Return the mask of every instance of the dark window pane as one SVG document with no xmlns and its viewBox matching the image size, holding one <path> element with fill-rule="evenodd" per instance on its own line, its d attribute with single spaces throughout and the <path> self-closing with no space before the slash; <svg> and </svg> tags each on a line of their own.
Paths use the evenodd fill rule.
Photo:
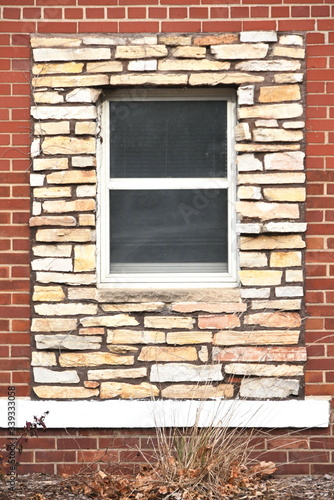
<svg viewBox="0 0 334 500">
<path fill-rule="evenodd" d="M 226 177 L 227 161 L 226 122 L 227 101 L 187 101 L 132 101 L 110 102 L 110 171 L 111 177 L 125 178 L 142 177 Z"/>
<path fill-rule="evenodd" d="M 120 272 L 222 272 L 227 270 L 227 193 L 226 189 L 202 190 L 111 190 L 110 195 L 110 239 L 111 271 Z"/>
</svg>

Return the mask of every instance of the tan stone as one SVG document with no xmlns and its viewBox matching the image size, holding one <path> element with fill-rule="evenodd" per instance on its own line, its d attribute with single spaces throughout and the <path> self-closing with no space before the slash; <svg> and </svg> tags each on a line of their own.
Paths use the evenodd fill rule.
<svg viewBox="0 0 334 500">
<path fill-rule="evenodd" d="M 96 290 L 95 288 L 89 287 L 91 288 L 85 287 L 79 288 L 77 287 L 73 288 L 69 287 L 67 290 L 68 298 L 70 300 L 95 300 Z"/>
<path fill-rule="evenodd" d="M 197 59 L 181 59 L 183 60 L 175 59 L 165 59 L 158 62 L 158 69 L 161 71 L 204 71 L 211 70 L 209 71 L 227 70 L 231 67 L 229 62 L 210 61 L 212 60 L 204 59 L 199 60 Z"/>
<path fill-rule="evenodd" d="M 219 384 L 218 386 L 208 385 L 209 384 L 203 385 L 193 384 L 189 385 L 181 384 L 176 384 L 170 386 L 166 388 L 161 391 L 162 397 L 169 399 L 199 399 L 222 398 L 229 398 L 233 397 L 234 388 L 232 384 Z"/>
<path fill-rule="evenodd" d="M 111 56 L 111 52 L 110 48 L 106 48 L 102 47 L 96 48 L 51 48 L 37 48 L 33 49 L 33 57 L 36 62 L 49 61 L 69 61 L 92 60 L 110 60 Z"/>
<path fill-rule="evenodd" d="M 283 73 L 281 74 L 276 74 L 274 75 L 274 79 L 275 83 L 281 84 L 288 83 L 299 83 L 303 81 L 304 77 L 303 73 Z"/>
<path fill-rule="evenodd" d="M 47 175 L 47 180 L 48 184 L 96 184 L 96 172 L 93 170 L 88 170 L 84 171 L 80 170 L 71 170 L 67 171 L 54 172 Z"/>
<path fill-rule="evenodd" d="M 144 319 L 144 326 L 147 328 L 170 329 L 174 328 L 193 329 L 194 319 L 190 317 L 174 316 L 146 316 Z"/>
<path fill-rule="evenodd" d="M 279 39 L 279 43 L 282 45 L 293 45 L 302 46 L 304 42 L 303 37 L 299 35 L 281 35 Z"/>
<path fill-rule="evenodd" d="M 283 122 L 282 127 L 288 129 L 301 129 L 305 127 L 305 121 L 290 121 L 288 122 Z"/>
<path fill-rule="evenodd" d="M 292 143 L 284 144 L 253 143 L 239 144 L 241 143 L 235 145 L 235 151 L 243 153 L 261 152 L 284 151 L 293 151 L 300 150 L 301 145 Z"/>
<path fill-rule="evenodd" d="M 157 73 L 127 73 L 129 74 L 115 75 L 110 76 L 110 85 L 151 85 L 186 85 L 188 81 L 188 74 L 172 73 L 161 74 Z"/>
<path fill-rule="evenodd" d="M 83 314 L 97 314 L 97 304 L 73 303 L 62 303 L 50 304 L 48 303 L 35 305 L 34 309 L 37 314 L 44 316 L 69 316 Z"/>
<path fill-rule="evenodd" d="M 257 186 L 240 186 L 238 189 L 238 197 L 239 199 L 258 200 L 262 199 L 262 197 L 261 188 Z"/>
<path fill-rule="evenodd" d="M 119 345 L 107 345 L 107 347 L 108 351 L 114 354 L 120 355 L 121 354 L 131 354 L 129 353 L 137 354 L 138 351 L 138 347 Z"/>
<path fill-rule="evenodd" d="M 299 207 L 297 204 L 287 203 L 275 203 L 244 201 L 239 201 L 236 205 L 237 213 L 241 219 L 246 217 L 257 218 L 264 221 L 274 219 L 296 219 L 300 217 L 299 211 Z"/>
<path fill-rule="evenodd" d="M 182 46 L 187 45 L 191 45 L 192 41 L 192 37 L 188 35 L 160 35 L 159 38 L 159 42 L 166 45 L 172 46 L 176 46 L 180 45 Z"/>
<path fill-rule="evenodd" d="M 270 120 L 256 120 L 255 122 L 255 126 L 258 127 L 276 128 L 279 126 L 279 125 L 277 120 L 272 119 Z"/>
<path fill-rule="evenodd" d="M 303 367 L 299 365 L 288 365 L 284 364 L 278 365 L 251 364 L 250 364 L 232 363 L 224 366 L 225 373 L 233 375 L 256 376 L 270 376 L 275 377 L 298 376 L 303 376 Z"/>
<path fill-rule="evenodd" d="M 246 346 L 248 347 L 235 347 L 225 348 L 213 347 L 213 361 L 226 361 L 249 362 L 305 362 L 307 359 L 306 347 L 252 347 Z"/>
<path fill-rule="evenodd" d="M 72 216 L 38 216 L 34 217 L 31 217 L 29 221 L 29 225 L 32 227 L 45 226 L 75 226 L 76 224 L 76 219 Z"/>
<path fill-rule="evenodd" d="M 134 356 L 125 356 L 102 352 L 94 352 L 92 353 L 61 353 L 59 358 L 59 362 L 61 367 L 72 367 L 79 366 L 83 367 L 88 366 L 115 365 L 134 365 Z"/>
<path fill-rule="evenodd" d="M 295 142 L 303 140 L 303 132 L 299 130 L 272 129 L 264 128 L 260 128 L 253 131 L 253 140 L 257 142 Z"/>
<path fill-rule="evenodd" d="M 94 241 L 95 235 L 93 231 L 89 229 L 38 229 L 36 235 L 36 241 L 41 242 L 89 242 Z"/>
<path fill-rule="evenodd" d="M 270 267 L 290 267 L 301 266 L 302 264 L 302 259 L 301 252 L 294 251 L 292 251 L 287 252 L 273 252 L 270 257 Z"/>
<path fill-rule="evenodd" d="M 185 332 L 179 331 L 177 332 L 171 332 L 167 333 L 167 344 L 178 345 L 196 344 L 211 343 L 212 341 L 212 332 L 205 332 L 197 331 Z"/>
<path fill-rule="evenodd" d="M 253 44 L 249 43 L 245 44 L 235 44 L 231 45 L 225 44 L 219 45 L 215 45 L 211 47 L 211 51 L 216 59 L 247 59 L 261 59 L 266 57 L 269 48 L 268 44 L 262 43 Z"/>
<path fill-rule="evenodd" d="M 252 267 L 250 268 L 259 267 L 266 267 L 268 262 L 268 261 L 267 257 L 265 253 L 257 252 L 240 252 L 239 256 L 240 264 L 241 267 Z"/>
<path fill-rule="evenodd" d="M 62 301 L 65 297 L 64 291 L 63 291 L 62 287 L 58 286 L 54 286 L 46 287 L 35 285 L 33 291 L 33 301 L 46 302 L 58 302 Z"/>
<path fill-rule="evenodd" d="M 282 276 L 282 271 L 266 270 L 240 270 L 239 275 L 241 282 L 244 286 L 260 286 L 273 285 L 277 285 L 281 284 Z"/>
<path fill-rule="evenodd" d="M 74 248 L 74 272 L 94 271 L 96 266 L 95 265 L 96 258 L 95 257 L 95 252 L 96 248 L 95 245 L 76 245 Z"/>
<path fill-rule="evenodd" d="M 301 48 L 297 48 L 285 47 L 277 45 L 276 45 L 273 50 L 273 55 L 276 57 L 285 57 L 299 59 L 304 59 L 305 57 L 305 49 Z"/>
<path fill-rule="evenodd" d="M 77 274 L 54 272 L 38 272 L 36 278 L 37 282 L 44 283 L 59 283 L 71 285 L 75 286 L 86 285 L 90 285 L 96 282 L 96 274 Z"/>
<path fill-rule="evenodd" d="M 238 40 L 238 35 L 233 33 L 223 33 L 225 34 L 213 35 L 205 35 L 195 36 L 193 42 L 196 47 L 196 45 L 203 46 L 214 45 L 231 43 L 239 41 Z"/>
<path fill-rule="evenodd" d="M 217 73 L 191 73 L 189 77 L 189 84 L 193 86 L 204 85 L 208 85 L 212 86 L 220 84 L 232 85 L 254 83 L 263 81 L 264 77 L 257 75 L 252 75 L 247 73 L 237 72 L 229 72 L 225 73 L 219 72 Z"/>
<path fill-rule="evenodd" d="M 167 48 L 163 45 L 151 45 L 139 46 L 130 45 L 128 46 L 119 46 L 116 48 L 115 59 L 136 59 L 155 58 L 159 58 L 167 56 L 168 52 Z"/>
<path fill-rule="evenodd" d="M 65 155 L 93 153 L 95 152 L 95 139 L 91 137 L 85 138 L 81 138 L 61 136 L 56 136 L 54 137 L 49 137 L 45 138 L 42 144 L 42 150 L 44 154 L 52 155 L 56 155 L 61 154 Z"/>
<path fill-rule="evenodd" d="M 75 134 L 78 135 L 95 135 L 96 133 L 96 123 L 94 122 L 77 122 L 75 126 Z"/>
<path fill-rule="evenodd" d="M 107 61 L 87 63 L 87 70 L 86 68 L 87 73 L 100 73 L 117 72 L 121 72 L 123 69 L 123 65 L 121 61 L 117 61 L 111 60 L 113 61 Z"/>
<path fill-rule="evenodd" d="M 46 366 L 48 367 L 57 365 L 57 362 L 55 353 L 54 353 L 34 351 L 31 354 L 31 365 L 34 366 Z"/>
<path fill-rule="evenodd" d="M 101 304 L 102 309 L 107 312 L 144 312 L 161 311 L 165 306 L 164 302 L 145 302 L 141 303 L 128 303 L 106 304 Z"/>
<path fill-rule="evenodd" d="M 38 387 L 34 387 L 33 389 L 35 393 L 39 398 L 46 399 L 84 399 L 100 395 L 98 389 L 90 389 L 83 387 L 54 386 L 40 386 Z"/>
<path fill-rule="evenodd" d="M 182 302 L 180 303 L 172 303 L 171 309 L 174 311 L 184 313 L 189 313 L 193 312 L 200 311 L 215 313 L 220 313 L 224 312 L 227 313 L 238 312 L 242 312 L 246 310 L 248 306 L 244 303 L 240 302 L 232 303 L 234 302 L 214 302 L 210 303 L 206 302 Z"/>
<path fill-rule="evenodd" d="M 73 106 L 64 105 L 62 106 L 49 106 L 46 105 L 42 106 L 31 106 L 31 113 L 32 117 L 36 120 L 57 120 L 80 119 L 97 119 L 97 111 L 95 106 L 79 106 L 81 105 Z M 64 138 L 67 140 L 69 138 Z"/>
<path fill-rule="evenodd" d="M 73 62 L 53 64 L 48 62 L 40 64 L 35 64 L 32 69 L 33 75 L 50 74 L 78 73 L 81 73 L 84 65 L 83 63 Z"/>
<path fill-rule="evenodd" d="M 33 169 L 34 171 L 47 170 L 63 170 L 68 169 L 68 159 L 66 158 L 41 158 L 37 159 L 33 159 Z"/>
<path fill-rule="evenodd" d="M 286 104 L 270 104 L 247 107 L 242 107 L 238 109 L 239 119 L 254 118 L 277 119 L 283 119 L 299 117 L 303 114 L 303 106 L 299 103 L 290 103 Z"/>
<path fill-rule="evenodd" d="M 240 320 L 238 316 L 231 314 L 225 314 L 227 315 L 208 316 L 200 315 L 198 318 L 198 325 L 200 329 L 220 329 L 220 328 L 224 329 L 238 327 L 240 326 Z"/>
<path fill-rule="evenodd" d="M 79 199 L 72 201 L 45 201 L 43 204 L 43 211 L 47 213 L 60 213 L 75 212 L 94 211 L 96 207 L 96 203 L 94 199 L 85 198 L 87 199 Z M 47 188 L 48 191 L 53 189 L 57 189 L 58 191 L 65 190 L 65 189 L 70 191 L 71 188 Z"/>
<path fill-rule="evenodd" d="M 282 59 L 277 59 L 273 60 L 258 60 L 241 62 L 236 64 L 236 69 L 242 71 L 266 72 L 270 72 L 274 71 L 278 72 L 283 71 L 296 71 L 300 70 L 301 66 L 300 62 Z"/>
<path fill-rule="evenodd" d="M 30 39 L 31 46 L 34 48 L 39 47 L 79 47 L 81 44 L 81 37 L 54 36 L 50 37 L 49 36 L 45 36 L 32 35 Z"/>
<path fill-rule="evenodd" d="M 141 399 L 152 398 L 158 396 L 160 392 L 158 388 L 154 385 L 144 382 L 138 385 L 128 384 L 124 383 L 110 382 L 102 382 L 101 385 L 101 394 L 100 392 L 101 399 L 109 399 L 119 397 L 122 399 Z"/>
<path fill-rule="evenodd" d="M 81 325 L 85 327 L 105 326 L 107 327 L 130 326 L 134 326 L 138 325 L 138 321 L 135 318 L 125 314 L 114 314 L 116 315 L 104 316 L 90 317 L 82 318 L 80 321 Z"/>
<path fill-rule="evenodd" d="M 238 141 L 250 140 L 251 138 L 251 134 L 249 128 L 249 124 L 244 122 L 240 123 L 234 127 L 234 132 L 235 140 Z"/>
<path fill-rule="evenodd" d="M 241 250 L 251 250 L 280 249 L 288 249 L 305 248 L 305 243 L 300 235 L 275 235 L 274 238 L 270 236 L 246 237 L 241 237 L 240 240 Z"/>
<path fill-rule="evenodd" d="M 34 128 L 34 134 L 37 135 L 52 135 L 69 134 L 70 132 L 70 125 L 69 121 L 62 121 L 60 122 L 39 122 L 35 123 Z"/>
<path fill-rule="evenodd" d="M 75 156 L 71 158 L 72 164 L 72 166 L 78 168 L 92 167 L 96 167 L 96 157 L 94 156 Z"/>
<path fill-rule="evenodd" d="M 33 253 L 35 256 L 44 257 L 70 257 L 71 255 L 72 250 L 72 246 L 70 245 L 36 245 L 38 246 L 33 246 Z"/>
<path fill-rule="evenodd" d="M 205 47 L 199 47 L 183 46 L 179 46 L 174 49 L 173 48 L 172 53 L 171 52 L 172 57 L 180 58 L 199 59 L 204 58 L 206 54 L 206 50 Z"/>
<path fill-rule="evenodd" d="M 63 102 L 64 101 L 64 97 L 57 92 L 49 91 L 43 91 L 41 92 L 35 92 L 33 95 L 33 100 L 34 104 L 58 104 Z M 35 130 L 38 129 L 37 124 L 35 124 Z M 35 135 L 40 135 L 40 134 L 35 132 Z"/>
<path fill-rule="evenodd" d="M 297 187 L 293 188 L 265 188 L 263 191 L 265 199 L 269 201 L 282 201 L 297 202 L 301 202 L 305 201 L 306 197 L 306 189 L 302 187 Z"/>
<path fill-rule="evenodd" d="M 288 152 L 268 154 L 264 156 L 264 164 L 266 170 L 303 170 L 304 166 L 304 161 L 305 153 L 300 151 L 296 152 Z"/>
<path fill-rule="evenodd" d="M 303 271 L 301 270 L 286 270 L 286 281 L 289 282 L 302 282 L 303 280 Z"/>
<path fill-rule="evenodd" d="M 60 332 L 64 331 L 65 332 L 69 332 L 75 330 L 77 326 L 77 319 L 73 318 L 32 318 L 31 331 L 34 332 L 53 332 L 55 331 Z"/>
<path fill-rule="evenodd" d="M 285 173 L 278 173 L 270 174 L 266 173 L 246 174 L 238 174 L 238 184 L 274 184 L 272 185 L 280 184 L 303 184 L 305 181 L 305 174 L 298 172 L 296 173 L 289 172 Z"/>
<path fill-rule="evenodd" d="M 105 332 L 105 328 L 103 327 L 95 327 L 90 328 L 80 328 L 79 331 L 79 335 L 104 335 Z"/>
<path fill-rule="evenodd" d="M 165 343 L 165 333 L 160 331 L 140 330 L 125 330 L 108 330 L 107 343 L 118 344 L 149 344 L 151 343 L 156 344 Z"/>
<path fill-rule="evenodd" d="M 291 310 L 299 310 L 301 307 L 301 301 L 298 299 L 275 299 L 271 300 L 253 300 L 251 306 L 252 309 L 270 309 Z"/>
<path fill-rule="evenodd" d="M 79 214 L 79 226 L 90 226 L 95 227 L 96 223 L 94 214 Z"/>
<path fill-rule="evenodd" d="M 60 198 L 71 197 L 71 188 L 69 187 L 60 187 L 56 186 L 58 187 L 48 187 L 36 188 L 33 190 L 34 196 L 34 198 Z"/>
<path fill-rule="evenodd" d="M 89 88 L 76 88 L 66 94 L 65 99 L 67 102 L 82 103 L 95 103 L 100 95 L 102 91 L 102 89 Z"/>
<path fill-rule="evenodd" d="M 245 154 L 241 155 L 237 155 L 237 162 L 238 170 L 239 172 L 244 171 L 254 171 L 263 170 L 263 166 L 261 161 L 259 159 L 255 158 L 255 154 Z"/>
<path fill-rule="evenodd" d="M 35 87 L 47 87 L 51 88 L 74 87 L 84 87 L 97 86 L 108 85 L 109 81 L 109 76 L 104 74 L 83 74 L 85 75 L 79 74 L 78 75 L 68 76 L 52 76 L 34 77 L 32 80 L 32 85 Z"/>
<path fill-rule="evenodd" d="M 93 381 L 94 380 L 105 380 L 112 379 L 112 380 L 128 378 L 142 378 L 147 376 L 147 368 L 141 367 L 143 368 L 116 369 L 89 370 L 88 371 L 88 379 Z"/>
<path fill-rule="evenodd" d="M 295 328 L 301 326 L 301 319 L 299 313 L 293 312 L 275 311 L 277 312 L 264 312 L 252 314 L 245 316 L 244 320 L 245 324 L 252 325 L 258 325 L 262 326 L 267 327 Z M 276 334 L 279 335 L 279 333 Z"/>
<path fill-rule="evenodd" d="M 219 332 L 214 335 L 213 345 L 221 345 L 225 346 L 232 345 L 281 345 L 298 344 L 300 331 L 293 331 L 289 330 L 285 331 L 261 331 L 240 332 L 234 331 Z"/>
<path fill-rule="evenodd" d="M 138 358 L 139 361 L 151 361 L 155 362 L 164 361 L 169 362 L 195 361 L 198 359 L 196 347 L 166 347 L 148 346 L 142 348 L 141 352 Z"/>
<path fill-rule="evenodd" d="M 289 101 L 293 101 L 301 99 L 300 89 L 300 85 L 282 85 L 280 86 L 262 86 L 260 89 L 259 102 L 267 103 Z"/>
<path fill-rule="evenodd" d="M 84 387 L 87 388 L 94 389 L 99 387 L 100 386 L 99 382 L 91 381 L 84 381 Z"/>
</svg>

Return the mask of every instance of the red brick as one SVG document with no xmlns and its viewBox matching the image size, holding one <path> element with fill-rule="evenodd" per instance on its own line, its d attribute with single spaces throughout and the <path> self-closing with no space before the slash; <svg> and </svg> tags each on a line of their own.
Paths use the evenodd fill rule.
<svg viewBox="0 0 334 500">
<path fill-rule="evenodd" d="M 30 323 L 31 322 L 27 319 L 25 320 L 19 319 L 21 320 L 13 320 L 12 322 L 12 326 L 14 331 L 21 331 L 19 332 L 29 331 Z M 20 339 L 22 336 L 17 335 L 18 339 Z"/>
<path fill-rule="evenodd" d="M 76 23 L 70 22 L 53 22 L 49 21 L 47 22 L 39 22 L 38 25 L 38 32 L 41 33 L 75 33 L 77 32 L 77 28 Z"/>
<path fill-rule="evenodd" d="M 319 21 L 318 19 L 318 30 L 320 31 L 324 31 L 328 30 L 329 31 L 333 31 L 334 29 L 334 20 L 332 19 L 328 19 L 324 20 L 320 19 Z"/>
<path fill-rule="evenodd" d="M 229 16 L 229 9 L 226 7 L 218 6 L 220 7 L 211 7 L 210 10 L 210 17 L 211 19 L 224 18 L 228 18 Z"/>
<path fill-rule="evenodd" d="M 21 15 L 21 9 L 19 8 L 14 8 L 4 7 L 3 10 L 3 19 L 20 19 Z"/>
<path fill-rule="evenodd" d="M 270 436 L 267 440 L 267 443 L 268 449 L 277 449 L 281 448 L 288 449 L 308 449 L 309 447 L 309 443 L 307 439 L 302 439 L 298 437 L 290 436 L 292 437 L 275 438 L 271 439 Z"/>
<path fill-rule="evenodd" d="M 86 450 L 78 451 L 78 461 L 91 463 L 94 462 L 105 462 L 110 463 L 115 462 L 119 462 L 119 452 L 116 450 L 103 450 Z"/>
<path fill-rule="evenodd" d="M 190 18 L 194 18 L 207 19 L 208 17 L 208 8 L 206 7 L 190 7 L 189 12 L 189 16 Z"/>
<path fill-rule="evenodd" d="M 126 11 L 124 7 L 112 7 L 107 9 L 107 17 L 111 19 L 124 18 L 126 17 Z"/>
<path fill-rule="evenodd" d="M 278 30 L 281 31 L 310 31 L 314 30 L 315 26 L 315 20 L 311 19 L 309 20 L 298 20 L 298 23 L 294 20 L 278 20 Z"/>
<path fill-rule="evenodd" d="M 118 0 L 94 0 L 94 5 L 116 5 L 118 4 Z M 86 5 L 91 6 L 92 4 L 92 0 L 79 0 L 77 1 L 78 5 Z M 74 0 L 74 5 L 76 2 L 76 0 Z M 130 3 L 129 1 L 128 3 Z"/>
<path fill-rule="evenodd" d="M 324 299 L 324 293 L 322 292 L 320 292 L 306 291 L 305 297 L 307 303 L 323 303 Z"/>
<path fill-rule="evenodd" d="M 315 463 L 310 465 L 311 469 L 310 468 L 311 472 L 310 473 L 314 475 L 319 475 L 332 474 L 333 472 L 333 464 L 319 464 Z"/>
<path fill-rule="evenodd" d="M 305 5 L 306 6 L 292 6 L 291 9 L 291 17 L 309 17 L 310 15 L 310 7 Z"/>
<path fill-rule="evenodd" d="M 290 17 L 290 7 L 288 6 L 272 6 L 271 9 L 271 17 L 274 18 Z"/>
<path fill-rule="evenodd" d="M 87 19 L 92 18 L 99 19 L 99 18 L 103 19 L 104 17 L 104 8 L 86 8 L 86 17 Z"/>
<path fill-rule="evenodd" d="M 268 18 L 270 17 L 269 12 L 269 7 L 261 6 L 259 7 L 251 7 L 251 13 L 250 17 L 253 18 L 253 17 L 258 18 Z"/>
<path fill-rule="evenodd" d="M 128 7 L 128 18 L 131 19 L 145 19 L 146 17 L 146 7 Z"/>
<path fill-rule="evenodd" d="M 75 462 L 76 460 L 76 452 L 74 451 L 62 451 L 48 450 L 45 450 L 41 451 L 36 451 L 35 454 L 35 458 L 37 463 L 42 462 L 50 463 L 57 462 Z"/>
<path fill-rule="evenodd" d="M 39 8 L 24 8 L 23 11 L 23 17 L 26 19 L 40 19 L 41 17 L 41 9 Z"/>
<path fill-rule="evenodd" d="M 188 11 L 186 7 L 170 7 L 169 10 L 169 18 L 172 19 L 184 19 L 188 17 Z"/>
<path fill-rule="evenodd" d="M 117 23 L 115 22 L 110 21 L 98 22 L 86 22 L 82 21 L 84 22 L 79 22 L 79 32 L 82 33 L 108 33 L 117 32 Z"/>
<path fill-rule="evenodd" d="M 63 15 L 62 9 L 58 8 L 45 8 L 44 11 L 44 19 L 62 19 Z"/>
<path fill-rule="evenodd" d="M 323 372 L 321 371 L 307 371 L 305 374 L 305 383 L 320 383 L 324 382 L 323 376 Z"/>
<path fill-rule="evenodd" d="M 310 469 L 308 464 L 289 463 L 285 463 L 283 464 L 279 464 L 278 471 L 274 474 L 285 475 L 291 475 L 295 474 L 297 475 L 301 474 L 302 475 L 306 475 L 310 474 Z"/>
<path fill-rule="evenodd" d="M 65 19 L 82 19 L 83 17 L 83 9 L 81 8 L 66 8 L 65 11 Z"/>
<path fill-rule="evenodd" d="M 163 7 L 149 7 L 149 18 L 152 19 L 163 19 L 167 17 L 167 8 Z"/>
<path fill-rule="evenodd" d="M 326 276 L 327 272 L 327 266 L 325 265 L 310 265 L 306 266 L 306 272 L 307 276 Z"/>
<path fill-rule="evenodd" d="M 68 438 L 57 438 L 57 450 L 68 450 L 97 449 L 97 442 L 96 438 L 82 437 L 77 437 L 74 435 L 73 437 L 69 436 Z"/>
<path fill-rule="evenodd" d="M 247 20 L 243 22 L 243 28 L 245 31 L 250 30 L 262 30 L 266 31 L 275 30 L 277 29 L 277 22 L 273 20 L 263 21 L 253 20 L 255 21 L 249 21 Z"/>
<path fill-rule="evenodd" d="M 334 381 L 334 372 L 329 372 L 325 373 L 325 378 L 326 382 L 331 383 L 333 383 Z"/>
<path fill-rule="evenodd" d="M 12 376 L 12 380 L 13 384 L 24 384 L 22 383 L 29 384 L 30 382 L 30 372 L 28 371 L 26 372 L 13 372 Z M 28 349 L 30 352 L 30 348 L 29 347 L 25 348 Z"/>
<path fill-rule="evenodd" d="M 6 45 L 8 46 L 10 43 L 10 36 L 6 34 L 1 34 L 0 37 L 0 44 L 1 46 Z M 13 36 L 15 36 L 14 34 Z"/>
<path fill-rule="evenodd" d="M 203 32 L 230 32 L 241 31 L 242 29 L 242 23 L 243 22 L 234 20 L 234 21 L 227 20 L 225 21 L 203 21 Z"/>
<path fill-rule="evenodd" d="M 230 10 L 230 17 L 233 18 L 247 18 L 249 17 L 250 9 L 249 7 L 241 6 L 239 7 L 231 7 Z"/>
</svg>

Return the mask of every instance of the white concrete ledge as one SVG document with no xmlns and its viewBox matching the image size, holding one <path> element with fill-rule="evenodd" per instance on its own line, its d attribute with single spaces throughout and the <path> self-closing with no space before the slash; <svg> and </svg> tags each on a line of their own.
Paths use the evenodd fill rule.
<svg viewBox="0 0 334 500">
<path fill-rule="evenodd" d="M 206 426 L 214 422 L 218 425 L 231 427 L 298 428 L 327 427 L 329 423 L 329 415 L 330 409 L 328 400 L 313 399 L 288 401 L 248 401 L 244 400 L 210 401 L 177 401 L 171 400 L 149 401 L 138 400 L 130 401 L 116 400 L 100 401 L 56 401 L 52 400 L 34 401 L 22 398 L 15 401 L 15 427 L 20 428 L 24 426 L 27 421 L 32 421 L 34 416 L 40 417 L 44 412 L 49 411 L 46 422 L 48 428 L 152 428 L 157 426 L 164 426 L 191 427 L 197 421 L 199 426 Z M 0 399 L 0 427 L 8 428 L 8 413 L 7 399 Z M 9 410 L 14 411 L 12 405 Z"/>
</svg>

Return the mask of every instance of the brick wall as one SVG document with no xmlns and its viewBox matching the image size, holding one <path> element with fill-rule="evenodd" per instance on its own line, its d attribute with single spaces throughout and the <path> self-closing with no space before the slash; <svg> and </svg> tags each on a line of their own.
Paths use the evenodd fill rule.
<svg viewBox="0 0 334 500">
<path fill-rule="evenodd" d="M 308 193 L 306 215 L 308 223 L 306 263 L 307 279 L 306 284 L 307 314 L 305 339 L 308 347 L 308 358 L 305 377 L 305 395 L 310 396 L 332 396 L 334 392 L 333 303 L 333 266 L 332 250 L 334 243 L 333 211 L 331 197 L 334 188 L 333 159 L 334 153 L 332 125 L 333 114 L 334 76 L 334 27 L 332 2 L 319 1 L 303 2 L 278 0 L 259 5 L 256 0 L 224 2 L 224 5 L 207 0 L 201 2 L 172 0 L 164 2 L 119 1 L 63 0 L 58 2 L 41 0 L 12 1 L 2 2 L 0 27 L 1 117 L 0 133 L 1 177 L 0 290 L 1 326 L 0 341 L 0 378 L 1 396 L 6 397 L 8 385 L 15 385 L 17 397 L 30 395 L 30 331 L 29 327 L 30 297 L 30 248 L 28 222 L 30 211 L 30 191 L 28 183 L 30 139 L 30 60 L 29 37 L 30 33 L 76 33 L 233 32 L 253 30 L 306 31 L 307 59 L 307 134 L 306 141 Z M 282 470 L 293 472 L 332 472 L 331 458 L 333 440 L 332 429 L 300 433 L 302 445 L 296 451 L 295 444 L 284 441 L 279 461 L 295 463 Z M 59 449 L 60 433 L 54 433 L 45 444 L 45 448 Z M 31 451 L 22 462 L 41 461 L 37 451 Z M 95 450 L 100 435 L 97 430 L 87 450 Z M 132 431 L 120 435 L 127 438 L 140 435 Z M 68 463 L 77 458 L 74 452 L 68 454 Z M 285 433 L 276 430 L 277 439 Z"/>
</svg>

